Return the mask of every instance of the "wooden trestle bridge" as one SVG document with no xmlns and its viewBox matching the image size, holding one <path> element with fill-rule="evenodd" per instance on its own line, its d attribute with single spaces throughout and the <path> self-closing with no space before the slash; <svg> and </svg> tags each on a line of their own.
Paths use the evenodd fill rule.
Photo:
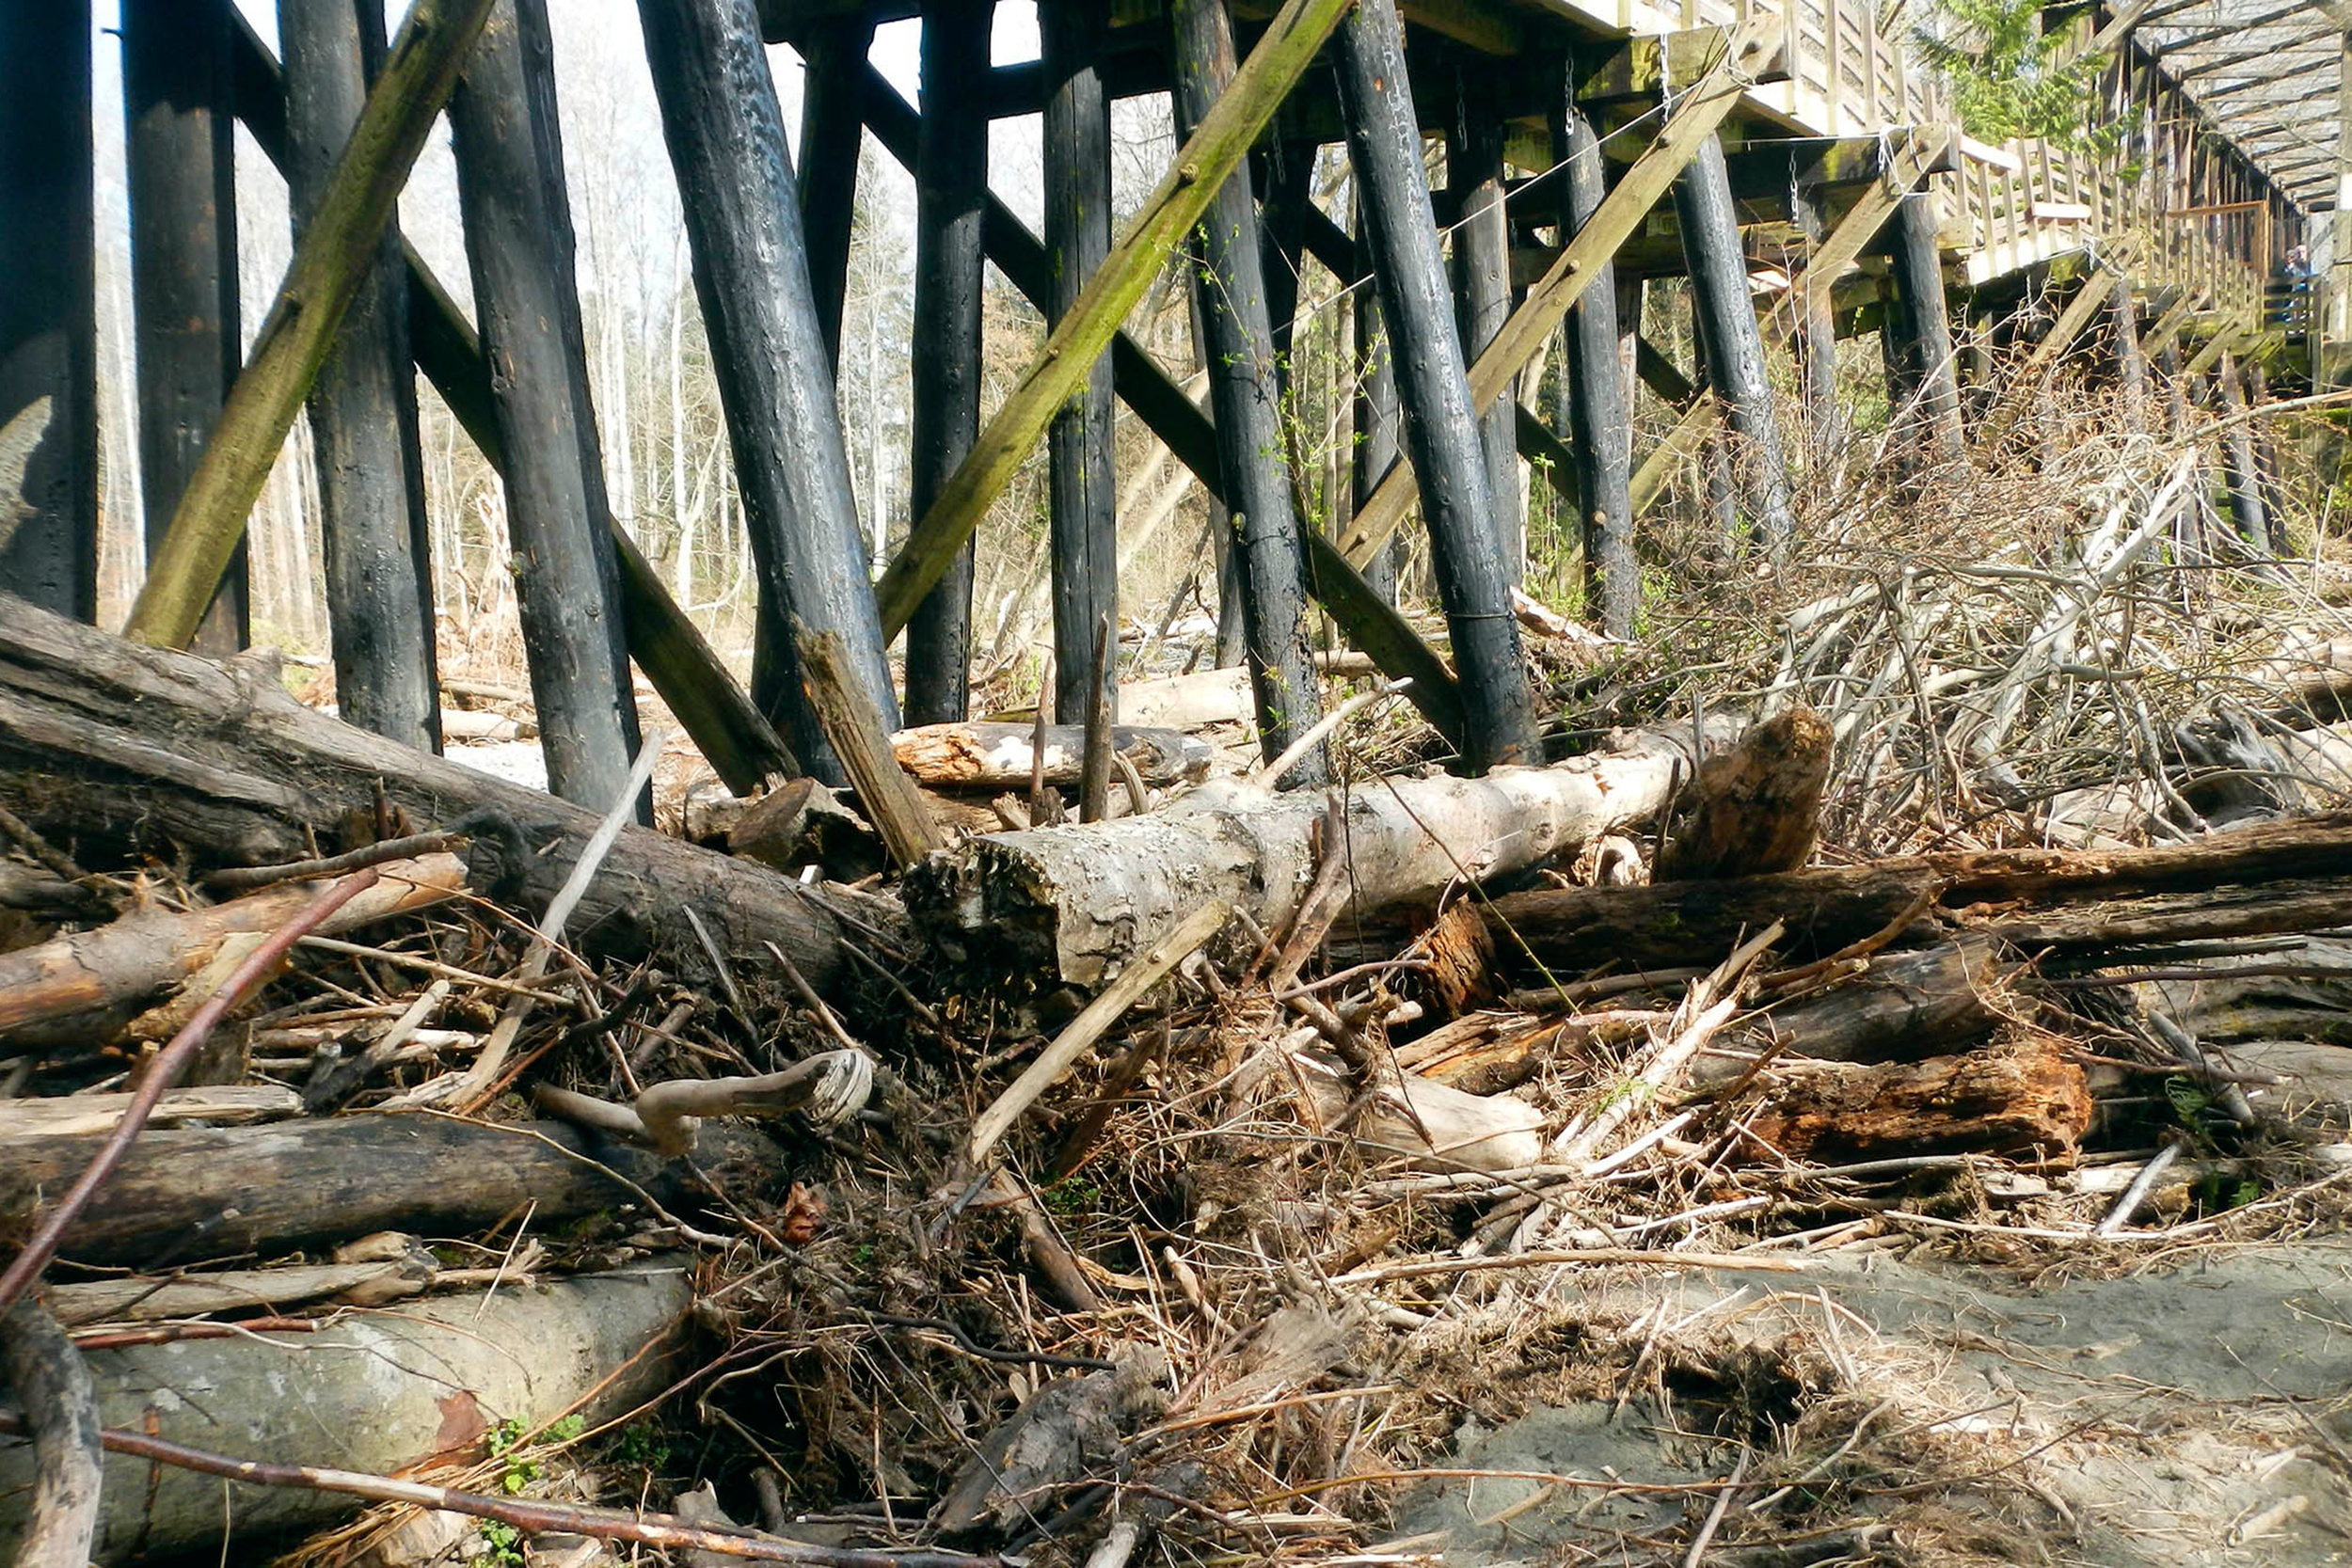
<svg viewBox="0 0 2352 1568">
<path fill-rule="evenodd" d="M 1041 0 L 1041 60 L 991 66 L 989 0 L 639 0 L 757 568 L 762 611 L 748 692 L 713 655 L 610 515 L 586 369 L 544 0 L 417 0 L 387 47 L 381 0 L 280 0 L 280 62 L 222 0 L 122 0 L 142 470 L 150 570 L 128 630 L 151 643 L 230 652 L 246 635 L 241 532 L 271 464 L 306 403 L 317 438 L 337 689 L 349 720 L 423 748 L 437 744 L 437 700 L 412 365 L 431 380 L 504 478 L 532 679 L 556 791 L 601 804 L 619 789 L 637 742 L 632 658 L 734 786 L 797 770 L 838 778 L 857 729 L 962 718 L 970 647 L 971 540 L 1021 463 L 1049 445 L 1057 710 L 1069 721 L 1112 702 L 1104 640 L 1118 624 L 1111 410 L 1123 401 L 1232 512 L 1231 556 L 1266 752 L 1279 752 L 1317 720 L 1310 603 L 1411 693 L 1472 768 L 1534 757 L 1536 727 L 1510 597 L 1522 548 L 1520 451 L 1542 455 L 1581 521 L 1593 618 L 1623 632 L 1637 606 L 1636 515 L 1676 456 L 1728 429 L 1744 517 L 1766 542 L 1795 528 L 1766 349 L 1796 342 L 1812 419 L 1831 417 L 1833 340 L 1875 331 L 1922 461 L 1956 460 L 2003 434 L 2033 383 L 2094 329 L 2121 386 L 2145 385 L 2152 360 L 2244 397 L 2242 366 L 2296 381 L 2324 370 L 2327 277 L 2281 282 L 2291 246 L 2320 242 L 2339 155 L 2287 181 L 2219 122 L 2178 71 L 2233 30 L 2189 13 L 2249 0 L 2137 0 L 2044 14 L 2101 64 L 2099 116 L 2123 132 L 2108 154 L 1969 141 L 1938 85 L 1863 0 Z M 4 586 L 50 609 L 93 617 L 98 554 L 89 0 L 0 3 L 0 458 Z M 860 137 L 865 130 L 916 174 L 919 202 L 913 355 L 913 536 L 872 581 L 833 389 Z M 1361 343 L 1389 345 L 1359 406 L 1354 505 L 1329 538 L 1303 526 L 1277 423 L 1275 342 L 1289 329 L 1299 254 L 1357 281 Z M 242 122 L 288 178 L 297 219 L 295 256 L 250 356 L 239 363 L 231 127 Z M 442 110 L 452 116 L 477 321 L 468 322 L 392 226 L 396 193 Z M 1120 329 L 1153 278 L 1197 246 L 1205 405 Z M 1170 92 L 1182 150 L 1140 212 L 1113 232 L 1107 103 Z M 983 259 L 1032 298 L 1053 325 L 1043 351 L 984 424 L 978 376 Z M 987 121 L 1043 112 L 1046 232 L 1031 233 L 988 191 Z M 1413 517 L 1426 531 L 1452 657 L 1442 659 L 1392 606 L 1387 542 Z M 1703 367 L 1679 369 L 1645 339 L 1621 290 L 1658 275 L 1688 276 Z M 866 60 L 877 24 L 923 18 L 922 103 L 906 103 Z M 790 160 L 762 41 L 791 42 L 809 63 L 799 168 Z M 1633 450 L 1625 363 L 1686 412 L 1672 439 Z M 1564 431 L 1534 415 L 1516 380 L 1552 344 L 1569 366 Z M 1354 210 L 1321 211 L 1303 177 L 1315 148 L 1344 143 Z M 1445 143 L 1443 189 L 1426 177 L 1429 140 Z M 885 649 L 907 635 L 902 693 Z M 1984 354 L 2013 350 L 1996 388 Z"/>
</svg>

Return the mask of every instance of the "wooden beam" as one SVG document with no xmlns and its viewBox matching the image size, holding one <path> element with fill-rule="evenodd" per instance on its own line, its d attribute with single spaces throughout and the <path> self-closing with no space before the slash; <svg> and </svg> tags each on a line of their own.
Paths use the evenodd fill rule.
<svg viewBox="0 0 2352 1568">
<path fill-rule="evenodd" d="M 921 596 L 939 578 L 1068 397 L 1083 383 L 1124 318 L 1201 216 L 1216 188 L 1242 163 L 1249 147 L 1348 8 L 1349 0 L 1287 0 L 1225 95 L 1179 153 L 1174 166 L 1128 222 L 1110 256 L 1089 279 L 1078 304 L 1051 333 L 1043 351 L 1007 395 L 966 460 L 921 519 L 875 589 L 882 623 L 887 633 L 902 628 Z"/>
<path fill-rule="evenodd" d="M 1048 488 L 1056 717 L 1062 722 L 1085 722 L 1096 705 L 1094 650 L 1102 626 L 1119 626 L 1115 505 L 1117 489 L 1113 366 L 1098 352 L 1089 356 L 1085 376 L 1057 412 L 1048 431 Z M 1038 16 L 1050 87 L 1042 127 L 1045 243 L 1049 268 L 1047 323 L 1057 327 L 1077 308 L 1091 277 L 1110 253 L 1112 185 L 1108 98 L 1099 71 L 1106 22 L 1098 0 L 1041 0 Z M 1114 719 L 1118 659 L 1098 661 Z"/>
<path fill-rule="evenodd" d="M 1462 353 L 1474 361 L 1508 320 L 1513 301 L 1509 266 L 1509 224 L 1503 196 L 1503 124 L 1489 103 L 1484 101 L 1471 66 L 1457 63 L 1455 73 L 1456 110 L 1446 146 L 1448 193 L 1460 215 L 1452 230 L 1452 261 L 1456 316 Z M 1526 498 L 1519 475 L 1512 409 L 1518 395 L 1516 376 L 1495 397 L 1473 405 L 1487 467 L 1496 529 L 1507 578 L 1514 587 L 1524 578 L 1526 554 Z"/>
<path fill-rule="evenodd" d="M 1738 443 L 1730 456 L 1744 515 L 1770 545 L 1776 547 L 1791 537 L 1795 525 L 1774 399 L 1719 137 L 1705 140 L 1676 184 L 1675 198 L 1690 269 L 1694 317 L 1699 325 L 1708 377 Z"/>
<path fill-rule="evenodd" d="M 710 343 L 759 579 L 771 659 L 755 665 L 753 700 L 784 731 L 807 771 L 829 783 L 843 779 L 800 679 L 791 621 L 837 634 L 885 725 L 896 727 L 897 705 L 882 636 L 866 582 L 866 545 L 853 495 L 830 360 L 826 355 L 783 128 L 750 0 L 640 0 L 638 8 L 671 160 L 681 190 L 698 296 Z"/>
<path fill-rule="evenodd" d="M 192 636 L 244 533 L 246 520 L 349 307 L 368 277 L 376 242 L 392 216 L 400 191 L 488 12 L 491 0 L 417 0 L 400 32 L 277 296 L 158 551 L 126 628 L 130 637 L 160 646 L 181 647 Z"/>
<path fill-rule="evenodd" d="M 967 455 L 979 429 L 984 275 L 983 226 L 987 198 L 989 130 L 980 75 L 971 62 L 987 58 L 995 0 L 928 0 L 922 23 L 923 107 L 916 160 L 916 232 L 913 317 L 910 510 L 919 516 Z M 961 721 L 967 717 L 974 559 L 969 541 L 912 617 L 907 630 L 905 719 L 910 725 Z"/>
<path fill-rule="evenodd" d="M 502 471 L 518 613 L 550 792 L 583 807 L 608 808 L 627 788 L 641 740 L 628 667 L 600 444 L 589 387 L 545 0 L 497 0 L 450 104 L 467 245 L 506 463 Z M 650 822 L 650 795 L 640 805 L 641 820 Z"/>
<path fill-rule="evenodd" d="M 50 610 L 89 622 L 97 613 L 99 475 L 95 316 L 90 7 L 87 0 L 56 0 L 43 4 L 0 6 L 0 433 L 8 451 L 0 458 L 0 570 L 10 592 Z"/>
<path fill-rule="evenodd" d="M 1307 561 L 1280 420 L 1276 342 L 1249 176 L 1246 168 L 1230 177 L 1213 199 L 1194 243 L 1192 283 L 1203 325 L 1205 355 L 1244 624 L 1247 665 L 1253 688 L 1262 755 L 1270 762 L 1314 727 L 1323 710 L 1309 639 Z M 1188 136 L 1207 116 L 1238 71 L 1226 0 L 1170 0 L 1177 84 L 1172 104 L 1179 139 Z M 1283 783 L 1304 787 L 1323 784 L 1330 779 L 1327 758 L 1320 744 L 1293 767 Z"/>
<path fill-rule="evenodd" d="M 428 752 L 440 750 L 435 601 L 402 241 L 389 223 L 370 273 L 308 401 L 320 501 L 322 549 L 339 715 L 351 723 Z M 330 0 L 280 8 L 279 35 L 292 65 L 278 146 L 264 150 L 285 171 L 296 240 L 319 201 L 385 55 L 382 0 Z M 228 44 L 241 104 L 252 96 L 241 84 L 248 33 L 233 22 Z"/>
<path fill-rule="evenodd" d="M 141 485 L 147 549 L 159 548 L 239 370 L 241 351 L 235 186 L 232 171 L 233 107 L 227 16 L 221 5 L 201 0 L 127 0 L 122 9 L 123 83 L 128 120 L 125 172 L 129 197 Z M 238 546 L 190 644 L 207 657 L 225 657 L 248 644 L 250 616 L 247 551 Z"/>
<path fill-rule="evenodd" d="M 1592 284 L 1570 312 L 1565 326 L 1566 403 L 1578 535 L 1582 543 L 1586 610 L 1609 637 L 1630 637 L 1639 609 L 1641 582 L 1632 537 L 1630 398 L 1622 367 L 1614 269 L 1606 259 L 1597 263 Z M 1551 119 L 1554 162 L 1561 166 L 1554 203 L 1560 233 L 1571 238 L 1594 220 L 1607 196 L 1598 137 L 1580 101 L 1581 81 L 1565 71 Z"/>
<path fill-rule="evenodd" d="M 1424 482 L 1422 512 L 1463 699 L 1463 760 L 1472 773 L 1539 757 L 1534 705 L 1510 594 L 1512 579 L 1496 518 L 1491 482 L 1475 414 L 1493 401 L 1493 392 L 1471 393 L 1425 181 L 1422 135 L 1414 118 L 1402 28 L 1391 0 L 1363 0 L 1339 28 L 1338 71 L 1351 164 L 1365 216 L 1362 250 L 1372 262 L 1391 334 L 1412 470 Z"/>
<path fill-rule="evenodd" d="M 1741 72 L 1771 54 L 1772 22 L 1759 16 L 1739 30 L 1728 52 L 1677 104 L 1651 147 L 1621 176 L 1589 223 L 1582 226 L 1524 298 L 1502 332 L 1470 370 L 1472 400 L 1490 399 L 1533 356 L 1597 274 L 1599 262 L 1613 256 L 1640 225 L 1700 146 L 1740 102 L 1743 89 Z M 1340 541 L 1344 555 L 1359 568 L 1401 524 L 1417 494 L 1410 469 L 1394 469 L 1353 519 Z"/>
<path fill-rule="evenodd" d="M 1362 509 L 1385 475 L 1401 460 L 1401 419 L 1392 356 L 1375 287 L 1356 286 L 1352 291 L 1356 357 L 1360 369 L 1353 403 L 1353 446 L 1350 455 L 1350 516 Z M 1393 541 L 1367 560 L 1361 576 L 1381 601 L 1394 604 L 1402 546 Z"/>
</svg>

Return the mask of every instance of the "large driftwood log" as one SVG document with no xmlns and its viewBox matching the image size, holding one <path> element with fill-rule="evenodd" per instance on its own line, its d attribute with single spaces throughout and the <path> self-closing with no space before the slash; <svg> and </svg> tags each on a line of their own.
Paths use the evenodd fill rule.
<svg viewBox="0 0 2352 1568">
<path fill-rule="evenodd" d="M 184 855 L 202 866 L 265 863 L 305 858 L 337 836 L 347 813 L 373 816 L 380 795 L 420 829 L 445 827 L 474 812 L 495 810 L 518 823 L 534 852 L 521 856 L 519 900 L 535 911 L 563 885 L 598 815 L 412 750 L 301 707 L 283 690 L 268 659 L 236 659 L 226 664 L 135 645 L 0 594 L 0 801 L 59 843 Z M 894 906 L 839 890 L 810 891 L 771 871 L 636 828 L 616 841 L 567 929 L 570 939 L 595 950 L 633 953 L 659 946 L 673 967 L 698 974 L 709 967 L 679 910 L 690 902 L 729 957 L 754 968 L 767 961 L 761 942 L 771 940 L 820 986 L 840 962 L 837 906 L 872 927 L 892 925 Z"/>
<path fill-rule="evenodd" d="M 1070 984 L 1095 985 L 1210 899 L 1223 899 L 1270 931 L 1290 916 L 1318 868 L 1317 827 L 1333 808 L 1322 791 L 1279 794 L 1237 781 L 1216 781 L 1155 815 L 1095 824 L 985 835 L 922 863 L 904 884 L 910 910 L 951 958 L 1049 969 Z M 1321 852 L 1345 856 L 1352 910 L 1434 899 L 1447 885 L 1517 870 L 1658 812 L 1691 765 L 1684 739 L 1646 732 L 1627 737 L 1618 750 L 1547 768 L 1501 768 L 1482 778 L 1389 779 L 1347 793 L 1337 836 Z"/>
<path fill-rule="evenodd" d="M 404 1304 L 391 1313 L 355 1313 L 316 1333 L 254 1335 L 87 1352 L 102 1422 L 244 1459 L 306 1463 L 379 1474 L 397 1473 L 437 1458 L 462 1463 L 481 1459 L 490 1427 L 514 1418 L 532 1428 L 578 1405 L 590 1423 L 624 1412 L 662 1389 L 676 1370 L 673 1346 L 692 1298 L 688 1259 L 656 1257 L 625 1271 L 567 1280 L 536 1290 L 504 1289 Z M 226 1499 L 221 1480 L 111 1453 L 106 1457 L 94 1560 L 104 1565 L 168 1558 L 200 1547 L 206 1560 L 262 1560 L 258 1551 L 225 1552 L 224 1521 L 239 1540 L 313 1528 L 358 1511 L 352 1497 L 296 1487 L 239 1487 Z M 33 1467 L 27 1444 L 0 1437 L 0 1497 L 24 1497 Z M 21 1509 L 0 1508 L 0 1559 L 9 1558 L 24 1520 Z"/>
<path fill-rule="evenodd" d="M 672 1211 L 692 1206 L 702 1187 L 693 1168 L 557 1122 L 497 1127 L 430 1116 L 364 1115 L 231 1129 L 148 1131 L 62 1241 L 61 1255 L 77 1262 L 142 1265 L 166 1258 L 174 1265 L 249 1253 L 269 1256 L 388 1229 L 448 1236 L 485 1228 L 535 1203 L 533 1225 L 543 1227 L 589 1213 L 644 1204 L 639 1189 Z M 97 1151 L 97 1138 L 27 1137 L 13 1142 L 0 1169 L 0 1234 L 22 1234 L 36 1205 L 63 1192 Z M 692 1165 L 731 1195 L 755 1194 L 784 1172 L 787 1160 L 778 1146 L 758 1132 L 714 1125 L 705 1129 Z"/>
</svg>

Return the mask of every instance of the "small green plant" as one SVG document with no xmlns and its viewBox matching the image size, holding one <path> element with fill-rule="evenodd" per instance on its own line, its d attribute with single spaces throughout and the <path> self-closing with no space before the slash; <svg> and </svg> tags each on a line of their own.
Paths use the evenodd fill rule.
<svg viewBox="0 0 2352 1568">
<path fill-rule="evenodd" d="M 622 1463 L 641 1466 L 657 1474 L 666 1466 L 671 1453 L 670 1446 L 652 1422 L 638 1422 L 625 1429 L 620 1435 L 615 1449 L 616 1456 Z"/>
<path fill-rule="evenodd" d="M 508 1495 L 517 1495 L 544 1473 L 539 1461 L 520 1456 L 517 1451 L 531 1425 L 519 1417 L 508 1418 L 491 1429 L 487 1438 L 489 1456 L 506 1461 L 500 1485 Z M 546 1428 L 543 1438 L 550 1443 L 564 1443 L 576 1438 L 584 1431 L 584 1418 L 576 1414 L 560 1418 Z"/>
<path fill-rule="evenodd" d="M 1044 1189 L 1041 1195 L 1046 1207 L 1055 1214 L 1067 1218 L 1091 1212 L 1101 1207 L 1102 1194 L 1092 1183 L 1080 1177 L 1073 1176 L 1064 1179 Z"/>
<path fill-rule="evenodd" d="M 520 1568 L 526 1560 L 522 1551 L 522 1535 L 517 1527 L 501 1522 L 488 1521 L 480 1526 L 480 1534 L 488 1549 L 485 1560 L 497 1568 Z"/>
</svg>

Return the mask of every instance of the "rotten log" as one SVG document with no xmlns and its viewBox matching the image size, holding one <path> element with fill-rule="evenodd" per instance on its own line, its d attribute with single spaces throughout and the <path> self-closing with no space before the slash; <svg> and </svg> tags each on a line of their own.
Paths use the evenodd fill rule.
<svg viewBox="0 0 2352 1568">
<path fill-rule="evenodd" d="M 181 1266 L 248 1253 L 270 1257 L 389 1230 L 457 1236 L 489 1228 L 535 1204 L 533 1225 L 545 1227 L 593 1214 L 643 1210 L 645 1195 L 670 1212 L 695 1211 L 711 1189 L 739 1199 L 763 1192 L 787 1171 L 786 1152 L 763 1132 L 726 1125 L 705 1128 L 693 1162 L 675 1162 L 559 1121 L 498 1127 L 449 1117 L 390 1114 L 363 1114 L 234 1128 L 149 1130 L 66 1233 L 59 1252 L 78 1263 Z M 0 1216 L 14 1233 L 43 1196 L 62 1192 L 86 1167 L 102 1140 L 92 1137 L 31 1137 L 14 1142 L 0 1180 Z"/>
<path fill-rule="evenodd" d="M 282 689 L 272 660 L 246 657 L 223 664 L 136 645 L 0 595 L 0 801 L 57 842 L 184 857 L 199 867 L 275 863 L 310 857 L 355 812 L 373 821 L 380 798 L 419 828 L 445 827 L 476 811 L 495 812 L 517 825 L 532 850 L 520 862 L 516 902 L 537 911 L 560 887 L 599 818 L 583 809 L 399 745 L 303 707 Z M 675 972 L 701 974 L 710 966 L 680 911 L 691 903 L 728 958 L 755 972 L 770 963 L 762 942 L 773 940 L 803 973 L 823 986 L 840 962 L 838 908 L 871 928 L 897 925 L 893 904 L 842 889 L 807 890 L 772 872 L 634 827 L 621 833 L 570 924 L 574 939 L 592 951 L 634 955 L 659 948 Z"/>
<path fill-rule="evenodd" d="M 89 1368 L 56 1321 L 40 1302 L 19 1301 L 0 1315 L 0 1383 L 13 1394 L 29 1428 L 29 1462 L 15 1467 L 28 1474 L 29 1483 L 9 1488 L 11 1496 L 30 1497 L 20 1523 L 12 1527 L 18 1537 L 17 1568 L 84 1568 L 90 1559 L 104 1495 L 100 1414 Z"/>
<path fill-rule="evenodd" d="M 1758 1141 L 1777 1154 L 1831 1164 L 1954 1151 L 1999 1154 L 2042 1162 L 2070 1162 L 2091 1120 L 2092 1101 L 2085 1069 L 2071 1054 L 2072 1046 L 2055 1037 L 2037 1035 L 1972 1053 L 1883 1066 L 1824 1065 L 1803 1070 L 1771 1085 L 1761 1102 L 1745 1113 L 1741 1125 Z"/>
<path fill-rule="evenodd" d="M 515 1418 L 532 1428 L 577 1406 L 590 1421 L 624 1413 L 661 1390 L 675 1370 L 673 1350 L 692 1293 L 685 1259 L 656 1257 L 625 1271 L 567 1280 L 532 1291 L 502 1289 L 405 1305 L 394 1314 L 357 1314 L 314 1333 L 254 1335 L 86 1352 L 102 1422 L 244 1458 L 277 1461 L 295 1455 L 377 1473 L 399 1473 L 431 1461 L 467 1463 L 478 1459 L 492 1423 Z M 359 1498 L 301 1487 L 238 1487 L 226 1501 L 221 1480 L 111 1452 L 105 1462 L 94 1561 L 106 1565 L 171 1557 L 200 1546 L 209 1560 L 227 1551 L 228 1542 L 313 1529 L 357 1512 Z M 32 1473 L 28 1445 L 0 1436 L 0 1496 L 21 1496 Z M 22 1517 L 0 1512 L 0 1557 L 13 1550 Z M 203 1389 L 201 1399 L 159 1399 L 158 1389 Z M 229 1555 L 256 1561 L 262 1554 L 252 1548 Z"/>
<path fill-rule="evenodd" d="M 1834 737 L 1830 724 L 1809 707 L 1781 713 L 1752 729 L 1736 749 L 1702 763 L 1676 812 L 1677 819 L 1658 858 L 1656 878 L 1661 881 L 1796 870 L 1806 863 L 1818 841 L 1820 805 L 1828 778 Z"/>
<path fill-rule="evenodd" d="M 916 867 L 904 885 L 909 907 L 935 942 L 956 959 L 1050 970 L 1071 984 L 1092 985 L 1152 944 L 1206 899 L 1223 898 L 1270 930 L 1278 928 L 1313 880 L 1315 829 L 1329 809 L 1321 793 L 1283 797 L 1239 781 L 1217 781 L 1153 815 L 1070 828 L 984 835 Z M 1345 805 L 1344 840 L 1350 859 L 1351 908 L 1359 911 L 1434 898 L 1462 878 L 1505 874 L 1658 813 L 1688 761 L 1686 738 L 1645 732 L 1627 736 L 1616 750 L 1548 768 L 1504 768 L 1483 779 L 1399 779 L 1379 789 L 1352 792 Z"/>
</svg>

